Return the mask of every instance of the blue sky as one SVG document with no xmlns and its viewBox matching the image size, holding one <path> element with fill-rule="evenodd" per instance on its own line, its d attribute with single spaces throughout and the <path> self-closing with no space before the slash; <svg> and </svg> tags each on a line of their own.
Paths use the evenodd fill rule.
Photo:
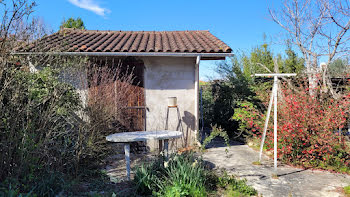
<svg viewBox="0 0 350 197">
<path fill-rule="evenodd" d="M 279 6 L 280 1 L 276 0 L 188 0 L 82 0 L 36 0 L 38 5 L 35 9 L 34 15 L 42 18 L 54 31 L 58 30 L 62 20 L 71 17 L 81 17 L 83 20 L 87 29 L 110 30 L 208 30 L 227 44 L 235 51 L 240 50 L 246 51 L 263 43 L 263 35 L 266 34 L 269 41 L 272 36 L 274 42 L 281 29 L 269 19 L 268 10 L 268 6 Z M 213 71 L 215 68 L 215 61 L 202 61 L 200 67 L 200 78 L 205 80 L 209 76 L 216 77 Z M 281 46 L 275 45 L 271 48 L 278 52 L 281 50 Z"/>
</svg>

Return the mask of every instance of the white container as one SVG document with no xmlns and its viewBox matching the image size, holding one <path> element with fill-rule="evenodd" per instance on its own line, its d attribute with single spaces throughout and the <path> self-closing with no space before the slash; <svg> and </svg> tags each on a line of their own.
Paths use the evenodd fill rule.
<svg viewBox="0 0 350 197">
<path fill-rule="evenodd" d="M 176 107 L 177 105 L 177 97 L 168 97 L 168 107 Z"/>
</svg>

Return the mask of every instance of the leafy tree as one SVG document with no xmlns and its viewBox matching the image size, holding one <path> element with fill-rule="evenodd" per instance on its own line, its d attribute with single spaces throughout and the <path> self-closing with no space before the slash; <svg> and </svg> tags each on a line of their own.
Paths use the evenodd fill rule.
<svg viewBox="0 0 350 197">
<path fill-rule="evenodd" d="M 328 69 L 330 76 L 335 77 L 341 77 L 346 76 L 346 74 L 350 73 L 349 59 L 343 59 L 339 58 L 333 61 L 332 61 L 328 67 Z"/>
<path fill-rule="evenodd" d="M 272 71 L 274 66 L 273 59 L 273 54 L 270 49 L 268 44 L 264 44 L 260 46 L 255 48 L 251 51 L 249 55 L 243 54 L 242 60 L 243 72 L 245 76 L 245 77 L 249 79 L 252 74 L 259 73 L 264 73 L 268 72 L 267 69 L 271 71 L 271 69 Z"/>
<path fill-rule="evenodd" d="M 71 28 L 82 29 L 86 29 L 85 25 L 84 24 L 84 23 L 80 17 L 79 17 L 75 19 L 71 17 L 72 18 L 70 18 L 66 21 L 67 20 L 63 20 L 61 24 L 60 29 L 65 28 Z"/>
<path fill-rule="evenodd" d="M 235 113 L 240 110 L 242 103 L 248 103 L 262 111 L 264 111 L 265 107 L 262 102 L 265 102 L 272 87 L 272 80 L 256 79 L 252 75 L 256 73 L 267 73 L 274 72 L 274 59 L 276 59 L 279 66 L 279 72 L 283 73 L 290 72 L 301 72 L 304 68 L 304 60 L 297 55 L 290 47 L 287 48 L 285 56 L 273 54 L 268 44 L 264 44 L 252 49 L 252 52 L 238 54 L 229 61 L 220 63 L 217 68 L 217 72 L 223 77 L 223 80 L 213 81 L 210 83 L 210 87 L 206 88 L 203 93 L 204 115 L 204 122 L 208 127 L 208 123 L 216 124 L 226 130 L 231 137 L 239 137 L 242 133 L 237 131 L 240 125 L 240 121 L 236 119 L 234 121 L 232 118 Z"/>
<path fill-rule="evenodd" d="M 287 56 L 287 58 L 283 61 L 283 65 L 282 72 L 287 73 L 299 73 L 303 71 L 305 67 L 304 64 L 304 59 L 297 56 L 296 52 L 295 52 L 289 47 L 288 47 L 285 52 Z"/>
</svg>

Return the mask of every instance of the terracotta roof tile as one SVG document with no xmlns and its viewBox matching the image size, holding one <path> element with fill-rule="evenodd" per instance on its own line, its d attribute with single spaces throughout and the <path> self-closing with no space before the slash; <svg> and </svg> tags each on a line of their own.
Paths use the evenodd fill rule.
<svg viewBox="0 0 350 197">
<path fill-rule="evenodd" d="M 233 50 L 227 45 L 208 31 L 102 31 L 86 30 L 65 29 L 35 41 L 25 46 L 14 50 L 17 52 L 95 52 L 174 52 L 197 53 L 229 53 Z"/>
</svg>

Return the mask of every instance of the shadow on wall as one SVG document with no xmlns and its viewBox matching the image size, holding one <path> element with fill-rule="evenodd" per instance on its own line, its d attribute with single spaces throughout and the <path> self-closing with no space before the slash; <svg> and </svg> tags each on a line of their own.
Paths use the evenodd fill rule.
<svg viewBox="0 0 350 197">
<path fill-rule="evenodd" d="M 184 113 L 182 117 L 179 111 L 178 112 L 178 122 L 175 130 L 183 132 L 183 135 L 181 139 L 182 140 L 181 144 L 182 148 L 188 147 L 190 145 L 194 138 L 193 134 L 195 127 L 195 116 L 191 113 L 188 111 L 184 111 Z M 173 147 L 179 148 L 178 145 L 178 140 L 171 140 L 170 144 L 170 148 L 175 148 Z M 167 121 L 169 121 L 169 117 L 166 117 L 165 120 L 165 125 L 167 125 Z M 165 130 L 167 130 L 167 126 L 164 126 Z"/>
<path fill-rule="evenodd" d="M 184 144 L 186 148 L 188 146 L 190 141 L 193 140 L 193 134 L 195 127 L 195 116 L 191 113 L 187 111 L 184 111 L 184 116 L 182 118 L 183 123 L 186 125 L 186 130 L 182 131 L 184 132 L 184 137 L 183 135 L 184 140 Z"/>
</svg>

